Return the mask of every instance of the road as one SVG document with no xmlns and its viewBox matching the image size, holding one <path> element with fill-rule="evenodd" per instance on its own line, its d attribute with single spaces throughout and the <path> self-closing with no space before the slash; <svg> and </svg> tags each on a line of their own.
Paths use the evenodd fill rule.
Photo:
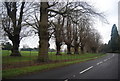
<svg viewBox="0 0 120 81">
<path fill-rule="evenodd" d="M 73 64 L 68 66 L 62 67 L 55 69 L 45 71 L 34 74 L 30 74 L 25 76 L 26 75 L 17 77 L 14 79 L 65 79 L 63 80 L 68 81 L 70 79 L 118 79 L 118 74 L 119 76 L 118 69 L 118 56 L 120 56 L 120 55 L 116 54 L 108 53 L 110 54 L 108 54 L 105 56 L 101 58 L 95 59 L 97 60 L 92 60 L 90 61 L 77 64 Z"/>
</svg>

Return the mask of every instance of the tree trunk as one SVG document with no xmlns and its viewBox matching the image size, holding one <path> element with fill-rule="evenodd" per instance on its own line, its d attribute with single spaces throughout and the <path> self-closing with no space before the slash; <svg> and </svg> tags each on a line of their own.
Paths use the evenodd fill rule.
<svg viewBox="0 0 120 81">
<path fill-rule="evenodd" d="M 79 54 L 78 50 L 78 46 L 75 46 L 74 49 L 74 54 Z"/>
<path fill-rule="evenodd" d="M 81 53 L 84 54 L 84 46 L 81 46 Z"/>
<path fill-rule="evenodd" d="M 67 54 L 71 54 L 71 50 L 69 49 L 71 49 L 71 45 L 67 45 Z"/>
<path fill-rule="evenodd" d="M 21 56 L 20 52 L 19 51 L 20 37 L 21 26 L 23 14 L 24 12 L 23 11 L 25 3 L 26 2 L 22 2 L 21 8 L 19 8 L 20 9 L 18 13 L 17 10 L 18 10 L 17 3 L 18 2 L 11 2 L 13 3 L 9 2 L 5 2 L 5 6 L 7 10 L 7 16 L 9 17 L 9 21 L 5 21 L 10 23 L 8 24 L 10 25 L 6 24 L 6 28 L 4 24 L 4 30 L 7 34 L 7 35 L 11 41 L 12 41 L 13 45 L 11 52 L 11 55 L 9 56 Z M 18 15 L 17 14 L 19 14 L 19 18 Z"/>
<path fill-rule="evenodd" d="M 61 55 L 60 52 L 61 47 L 60 43 L 56 41 L 56 48 L 57 50 L 56 55 Z"/>
<path fill-rule="evenodd" d="M 48 61 L 48 2 L 41 2 L 40 9 L 40 21 L 39 25 L 40 23 L 39 34 L 39 50 L 38 57 L 37 61 L 40 62 L 44 62 Z"/>
<path fill-rule="evenodd" d="M 10 56 L 21 56 L 20 51 L 19 53 L 19 48 L 20 40 L 18 35 L 16 35 L 12 38 L 11 42 L 12 40 L 13 46 L 11 52 L 12 52 Z"/>
<path fill-rule="evenodd" d="M 94 47 L 91 48 L 92 52 L 92 53 L 96 53 L 96 48 Z"/>
</svg>

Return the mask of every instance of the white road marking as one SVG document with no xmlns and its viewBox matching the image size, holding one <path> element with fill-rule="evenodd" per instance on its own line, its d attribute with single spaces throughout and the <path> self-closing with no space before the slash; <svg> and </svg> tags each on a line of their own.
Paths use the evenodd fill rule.
<svg viewBox="0 0 120 81">
<path fill-rule="evenodd" d="M 107 61 L 107 59 L 103 60 L 106 61 Z"/>
<path fill-rule="evenodd" d="M 110 59 L 112 58 L 107 58 Z"/>
<path fill-rule="evenodd" d="M 72 76 L 75 77 L 75 75 Z"/>
<path fill-rule="evenodd" d="M 104 62 L 101 62 L 103 61 L 100 62 L 96 64 L 98 65 Z"/>
<path fill-rule="evenodd" d="M 67 79 L 63 81 L 68 81 L 68 79 Z"/>
<path fill-rule="evenodd" d="M 100 63 L 97 63 L 98 66 Z"/>
<path fill-rule="evenodd" d="M 114 57 L 114 53 L 113 56 L 112 56 L 107 59 L 104 59 L 104 62 L 108 60 L 112 58 L 113 57 Z M 104 63 L 102 61 L 96 64 L 98 65 L 102 63 Z"/>
<path fill-rule="evenodd" d="M 93 66 L 90 66 L 90 67 L 80 72 L 80 74 L 81 74 L 93 68 Z M 105 59 L 104 58 L 104 63 L 106 61 L 110 59 L 115 56 L 115 55 L 114 53 L 112 57 L 111 55 L 111 58 Z M 100 64 L 103 63 L 103 61 L 100 62 L 96 64 L 98 65 Z M 63 81 L 68 81 L 68 79 L 67 79 Z M 75 77 L 75 75 L 72 76 Z M 97 58 L 99 57 L 94 57 Z"/>
<path fill-rule="evenodd" d="M 115 55 L 114 53 L 112 57 L 116 56 Z"/>
<path fill-rule="evenodd" d="M 104 60 L 105 61 L 106 61 L 112 58 L 114 56 L 110 57 L 109 58 Z"/>
<path fill-rule="evenodd" d="M 93 68 L 93 66 L 90 66 L 90 67 L 80 72 L 80 74 L 81 74 Z"/>
<path fill-rule="evenodd" d="M 110 58 L 103 60 L 106 61 L 114 57 L 114 53 L 113 56 L 109 57 Z M 98 65 L 99 65 L 99 64 L 98 63 Z"/>
</svg>

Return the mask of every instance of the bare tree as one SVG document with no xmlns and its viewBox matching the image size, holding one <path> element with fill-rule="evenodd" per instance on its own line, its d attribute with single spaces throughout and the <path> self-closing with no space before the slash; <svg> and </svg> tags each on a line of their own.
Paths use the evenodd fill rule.
<svg viewBox="0 0 120 81">
<path fill-rule="evenodd" d="M 101 16 L 100 14 L 95 12 L 90 5 L 89 5 L 85 2 L 77 2 L 75 3 L 69 2 L 62 4 L 63 3 L 59 4 L 58 3 L 58 2 L 51 3 L 47 2 L 40 2 L 40 5 L 37 7 L 40 7 L 40 16 L 39 14 L 40 18 L 38 20 L 36 17 L 37 22 L 34 23 L 37 23 L 37 27 L 39 39 L 39 48 L 38 61 L 47 61 L 48 59 L 48 51 L 49 43 L 48 45 L 49 37 L 50 33 L 49 28 L 53 19 L 54 22 L 53 21 L 55 27 L 56 28 L 52 27 L 55 28 L 50 30 L 53 31 L 55 35 L 57 48 L 58 49 L 58 53 L 56 54 L 59 54 L 60 48 L 62 41 L 61 43 L 61 39 L 59 39 L 59 34 L 61 38 L 62 32 L 64 35 L 63 31 L 64 25 L 66 22 L 64 22 L 64 19 L 67 17 L 69 17 L 72 22 L 72 25 L 71 23 L 68 25 L 66 26 L 70 26 L 73 25 L 73 39 L 75 51 L 76 55 L 78 53 L 78 49 L 80 45 L 79 40 L 80 40 L 78 28 L 78 20 L 81 18 L 82 14 L 86 14 L 92 16 L 90 15 L 94 16 L 93 15 Z M 60 15 L 61 17 L 61 19 L 58 17 L 57 22 L 56 24 L 55 21 L 56 22 L 55 18 L 51 19 L 51 21 L 48 20 L 50 20 L 49 17 L 55 17 L 57 16 Z M 76 20 L 76 14 L 78 18 Z M 74 13 L 77 12 L 78 14 Z M 61 31 L 58 31 L 59 30 Z"/>
<path fill-rule="evenodd" d="M 60 52 L 61 46 L 63 42 L 63 29 L 64 21 L 64 17 L 62 17 L 59 15 L 57 19 L 59 20 L 55 23 L 53 23 L 55 27 L 54 30 L 55 32 L 54 33 L 56 46 L 57 51 L 56 55 L 60 55 Z"/>
<path fill-rule="evenodd" d="M 99 48 L 101 44 L 100 38 L 101 38 L 99 33 L 96 31 L 94 31 L 92 38 L 91 36 L 92 40 L 91 42 L 93 45 L 91 47 L 92 52 L 97 53 Z"/>
<path fill-rule="evenodd" d="M 73 37 L 73 45 L 74 49 L 75 53 L 74 51 L 75 54 L 79 54 L 78 50 L 80 46 L 81 50 L 81 52 L 84 53 L 84 47 L 86 43 L 88 40 L 87 40 L 89 36 L 90 35 L 88 35 L 90 30 L 89 30 L 91 26 L 90 20 L 91 21 L 93 21 L 92 17 L 93 18 L 97 16 L 100 17 L 104 19 L 103 15 L 101 14 L 103 13 L 97 13 L 92 6 L 88 4 L 85 2 L 81 2 L 77 3 L 72 3 L 74 4 L 73 7 L 74 8 L 72 14 L 72 16 L 70 16 L 72 21 L 73 21 L 74 25 L 73 32 L 74 39 Z"/>
<path fill-rule="evenodd" d="M 100 34 L 96 31 L 98 30 L 92 29 L 90 29 L 88 35 L 87 40 L 85 45 L 85 49 L 89 52 L 94 52 L 94 53 L 98 52 L 98 50 L 101 44 L 102 44 L 100 38 L 101 40 Z"/>
<path fill-rule="evenodd" d="M 81 51 L 80 49 L 81 53 L 84 53 L 84 47 L 87 41 L 90 41 L 88 39 L 89 33 L 91 30 L 90 29 L 91 25 L 90 20 L 92 20 L 88 17 L 84 16 L 80 19 L 78 26 L 79 36 L 79 43 L 80 47 Z"/>
<path fill-rule="evenodd" d="M 38 61 L 43 61 L 43 62 L 48 60 L 48 6 L 49 8 L 48 2 L 41 2 L 40 5 L 40 22 L 39 23 L 40 27 L 38 29 L 38 35 L 40 40 L 39 41 L 39 48 Z"/>
<path fill-rule="evenodd" d="M 73 27 L 72 22 L 68 16 L 66 19 L 66 25 L 64 29 L 64 36 L 63 34 L 65 44 L 67 45 L 67 54 L 71 54 L 71 50 L 73 39 Z"/>
<path fill-rule="evenodd" d="M 2 26 L 4 30 L 8 37 L 12 42 L 13 43 L 12 52 L 10 56 L 21 56 L 21 55 L 18 49 L 19 49 L 20 39 L 20 34 L 22 26 L 21 25 L 23 17 L 23 13 L 25 13 L 23 11 L 25 3 L 26 2 L 21 2 L 23 3 L 19 4 L 19 9 L 17 3 L 18 2 L 4 2 L 4 5 L 6 10 L 5 10 L 7 13 L 7 15 L 3 15 L 2 20 Z M 17 12 L 18 11 L 20 12 Z"/>
</svg>

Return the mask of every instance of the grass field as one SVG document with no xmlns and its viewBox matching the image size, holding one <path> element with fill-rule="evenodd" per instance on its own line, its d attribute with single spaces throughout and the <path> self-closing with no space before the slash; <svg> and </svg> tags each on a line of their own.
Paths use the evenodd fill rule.
<svg viewBox="0 0 120 81">
<path fill-rule="evenodd" d="M 36 64 L 32 61 L 35 61 L 37 58 L 38 52 L 36 51 L 21 51 L 22 57 L 10 57 L 9 54 L 10 56 L 10 51 L 4 51 L 6 50 L 2 51 L 2 62 L 3 66 L 7 66 L 8 67 L 4 69 L 3 67 L 2 75 L 3 73 L 3 78 L 7 78 L 16 76 L 25 74 L 35 72 L 44 70 L 58 67 L 65 66 L 71 64 L 77 63 L 90 60 L 93 59 L 99 58 L 100 57 L 105 55 L 103 54 L 94 54 L 90 53 L 75 55 L 77 54 L 69 55 L 68 55 L 64 53 L 61 54 L 63 55 L 57 55 L 56 57 L 55 52 L 49 52 L 49 54 L 48 55 L 50 60 L 54 61 L 56 62 L 44 63 L 40 64 Z M 30 66 L 29 63 L 30 63 L 32 62 L 32 63 Z"/>
<path fill-rule="evenodd" d="M 21 53 L 22 57 L 10 57 L 9 54 L 10 56 L 10 51 L 8 51 L 4 50 L 3 52 L 2 50 L 2 60 L 3 64 L 12 63 L 19 62 L 32 61 L 37 59 L 38 52 L 36 51 L 30 51 L 32 52 L 28 51 L 21 51 Z M 59 61 L 64 60 L 71 60 L 78 59 L 82 59 L 87 57 L 88 58 L 89 57 L 98 56 L 101 54 L 93 54 L 89 53 L 76 55 L 77 54 L 72 55 L 68 55 L 64 53 L 61 55 L 55 55 L 55 52 L 49 52 L 48 56 L 49 54 L 49 59 L 55 61 L 55 60 Z"/>
</svg>

